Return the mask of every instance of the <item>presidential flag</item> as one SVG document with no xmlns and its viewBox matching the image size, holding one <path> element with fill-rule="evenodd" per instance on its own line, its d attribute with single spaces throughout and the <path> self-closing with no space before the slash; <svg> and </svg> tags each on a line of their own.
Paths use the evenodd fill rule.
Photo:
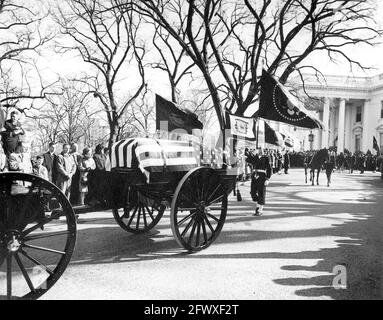
<svg viewBox="0 0 383 320">
<path fill-rule="evenodd" d="M 373 137 L 373 149 L 375 149 L 379 155 L 380 152 L 380 148 L 379 147 L 376 139 L 374 135 Z"/>
<path fill-rule="evenodd" d="M 188 134 L 192 134 L 192 129 L 202 129 L 203 125 L 198 119 L 197 115 L 188 110 L 184 111 L 180 109 L 172 102 L 167 100 L 160 96 L 161 95 L 156 94 L 156 129 L 170 132 L 176 129 L 181 129 L 185 130 Z"/>
<path fill-rule="evenodd" d="M 290 147 L 288 148 L 293 148 L 294 146 L 294 142 L 293 138 L 292 138 L 289 136 L 284 135 L 282 134 L 284 141 L 285 146 Z"/>
<path fill-rule="evenodd" d="M 230 129 L 232 135 L 237 137 L 241 137 L 249 141 L 256 141 L 256 129 L 255 122 L 256 122 L 254 118 L 250 117 L 237 116 L 226 112 L 226 117 L 227 129 Z"/>
<path fill-rule="evenodd" d="M 295 97 L 281 84 L 270 74 L 265 70 L 263 70 L 261 80 L 261 88 L 259 106 L 257 114 L 260 118 L 286 123 L 294 126 L 313 129 L 315 128 L 324 129 L 324 125 L 315 115 L 315 114 L 307 110 L 302 102 Z"/>
</svg>

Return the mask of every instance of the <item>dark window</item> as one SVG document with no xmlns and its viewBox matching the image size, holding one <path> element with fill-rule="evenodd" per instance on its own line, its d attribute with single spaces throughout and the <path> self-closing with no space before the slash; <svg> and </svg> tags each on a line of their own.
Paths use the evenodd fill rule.
<svg viewBox="0 0 383 320">
<path fill-rule="evenodd" d="M 381 111 L 380 118 L 383 119 L 383 101 L 381 101 Z"/>
<path fill-rule="evenodd" d="M 362 107 L 360 106 L 359 105 L 356 109 L 356 122 L 361 122 L 362 116 Z"/>
</svg>

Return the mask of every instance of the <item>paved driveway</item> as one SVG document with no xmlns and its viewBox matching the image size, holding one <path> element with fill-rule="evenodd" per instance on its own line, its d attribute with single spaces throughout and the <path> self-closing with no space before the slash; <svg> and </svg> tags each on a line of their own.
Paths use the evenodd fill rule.
<svg viewBox="0 0 383 320">
<path fill-rule="evenodd" d="M 383 182 L 377 173 L 354 174 L 334 173 L 333 184 L 329 189 L 325 184 L 325 175 L 320 176 L 321 186 L 309 186 L 304 183 L 303 169 L 292 169 L 288 175 L 274 175 L 268 188 L 267 203 L 263 217 L 252 217 L 253 205 L 250 199 L 248 182 L 239 187 L 244 201 L 238 202 L 231 194 L 227 220 L 219 239 L 205 251 L 186 255 L 173 238 L 169 223 L 169 211 L 155 229 L 144 235 L 130 235 L 117 226 L 109 212 L 88 213 L 80 218 L 77 248 L 69 266 L 59 282 L 41 299 L 293 299 L 381 299 L 383 295 Z M 335 290 L 333 284 L 340 288 Z"/>
</svg>

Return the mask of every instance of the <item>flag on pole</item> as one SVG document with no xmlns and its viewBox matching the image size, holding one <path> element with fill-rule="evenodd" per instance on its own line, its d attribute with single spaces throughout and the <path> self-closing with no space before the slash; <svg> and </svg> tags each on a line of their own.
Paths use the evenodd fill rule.
<svg viewBox="0 0 383 320">
<path fill-rule="evenodd" d="M 265 142 L 271 144 L 278 146 L 281 146 L 281 142 L 275 130 L 273 129 L 265 122 L 264 127 L 265 125 Z"/>
<path fill-rule="evenodd" d="M 259 107 L 257 114 L 260 118 L 286 123 L 294 126 L 313 129 L 315 128 L 324 129 L 323 123 L 318 119 L 314 113 L 307 110 L 302 102 L 295 97 L 281 84 L 270 74 L 265 70 L 263 70 L 261 80 L 261 87 Z"/>
<path fill-rule="evenodd" d="M 281 135 L 283 139 L 283 146 L 285 146 L 291 148 L 294 146 L 294 142 L 293 138 L 285 134 L 281 133 Z"/>
<path fill-rule="evenodd" d="M 192 134 L 192 129 L 202 129 L 203 125 L 198 119 L 197 115 L 187 110 L 184 111 L 180 109 L 172 102 L 167 100 L 160 96 L 161 95 L 156 94 L 156 129 L 161 130 L 165 129 L 161 127 L 161 122 L 166 122 L 168 126 L 166 130 L 170 132 L 176 129 L 184 129 L 187 133 Z"/>
<path fill-rule="evenodd" d="M 233 136 L 237 136 L 245 138 L 245 140 L 250 141 L 256 141 L 256 129 L 255 122 L 256 122 L 254 118 L 250 117 L 237 116 L 226 112 L 226 117 L 227 129 L 230 129 Z"/>
<path fill-rule="evenodd" d="M 375 149 L 379 155 L 380 152 L 380 148 L 379 147 L 376 139 L 374 135 L 373 137 L 373 149 Z"/>
</svg>

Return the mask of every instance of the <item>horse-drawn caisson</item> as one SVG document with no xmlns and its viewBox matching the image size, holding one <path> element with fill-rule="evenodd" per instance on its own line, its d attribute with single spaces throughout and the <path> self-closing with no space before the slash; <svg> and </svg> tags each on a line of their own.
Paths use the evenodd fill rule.
<svg viewBox="0 0 383 320">
<path fill-rule="evenodd" d="M 227 210 L 227 198 L 235 183 L 236 173 L 230 173 L 224 168 L 215 170 L 210 166 L 199 166 L 198 151 L 186 141 L 179 141 L 139 138 L 118 141 L 113 147 L 110 158 L 111 171 L 89 173 L 88 177 L 90 194 L 111 209 L 118 224 L 127 232 L 142 233 L 154 228 L 163 215 L 166 208 L 170 207 L 170 223 L 174 236 L 179 244 L 190 252 L 201 250 L 212 244 L 219 234 L 225 221 Z M 9 299 L 19 298 L 34 299 L 39 297 L 52 287 L 62 274 L 70 261 L 76 243 L 76 213 L 95 210 L 89 206 L 73 208 L 67 199 L 56 186 L 47 181 L 32 175 L 16 172 L 0 173 L 0 291 L 0 298 Z"/>
<path fill-rule="evenodd" d="M 201 250 L 212 244 L 219 235 L 225 221 L 228 203 L 228 194 L 234 189 L 237 172 L 226 163 L 221 169 L 208 164 L 201 166 L 198 157 L 200 151 L 199 146 L 195 149 L 186 141 L 174 141 L 143 138 L 120 140 L 112 148 L 110 158 L 110 170 L 105 172 L 93 172 L 88 175 L 89 194 L 111 210 L 116 221 L 126 231 L 136 233 L 146 232 L 156 226 L 163 215 L 166 208 L 170 208 L 170 224 L 175 238 L 180 245 L 190 252 Z M 76 236 L 76 213 L 96 210 L 96 207 L 73 207 L 57 187 L 47 181 L 28 174 L 11 172 L 0 174 L 0 291 L 0 298 L 10 299 L 15 298 L 36 299 L 50 289 L 60 277 L 69 263 L 75 246 Z M 323 128 L 323 124 L 306 110 L 304 106 L 298 103 L 278 81 L 264 70 L 262 74 L 259 108 L 255 117 L 288 123 L 290 125 L 308 128 Z M 225 118 L 222 113 L 219 118 L 221 131 L 230 128 L 233 144 L 226 150 L 227 136 L 222 141 L 222 147 L 232 156 L 237 137 L 249 138 L 255 133 L 255 124 L 252 118 L 246 118 L 241 115 Z"/>
</svg>

